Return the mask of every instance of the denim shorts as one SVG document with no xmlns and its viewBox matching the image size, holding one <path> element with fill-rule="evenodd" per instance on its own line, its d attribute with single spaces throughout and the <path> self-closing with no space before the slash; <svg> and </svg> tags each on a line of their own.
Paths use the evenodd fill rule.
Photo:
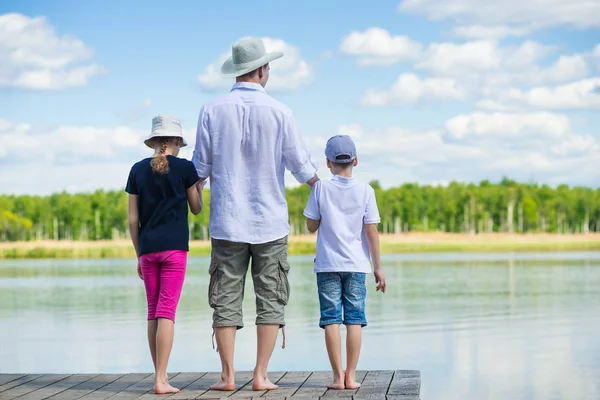
<svg viewBox="0 0 600 400">
<path fill-rule="evenodd" d="M 353 272 L 322 272 L 317 274 L 317 283 L 320 306 L 320 319 L 319 326 L 322 328 L 327 325 L 335 324 L 356 325 L 367 326 L 365 311 L 366 287 L 365 282 L 366 274 Z"/>
</svg>

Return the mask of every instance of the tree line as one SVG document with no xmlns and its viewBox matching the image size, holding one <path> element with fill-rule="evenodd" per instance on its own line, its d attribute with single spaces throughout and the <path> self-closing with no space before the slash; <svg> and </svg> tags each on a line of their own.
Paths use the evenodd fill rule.
<svg viewBox="0 0 600 400">
<path fill-rule="evenodd" d="M 481 233 L 488 232 L 531 233 L 542 232 L 562 234 L 600 232 L 600 188 L 572 187 L 561 185 L 554 187 L 529 183 L 519 183 L 506 178 L 497 184 L 482 180 L 478 185 L 453 182 L 446 186 L 433 186 L 408 183 L 389 189 L 383 189 L 377 180 L 370 183 L 375 190 L 381 219 L 379 230 L 383 233 L 428 232 Z M 38 240 L 106 240 L 128 238 L 127 207 L 127 194 L 123 191 L 98 190 L 92 193 L 69 194 L 64 192 L 45 196 L 17 195 L 0 195 L 0 240 L 5 241 Z M 303 211 L 311 189 L 305 185 L 286 190 L 292 236 L 307 233 L 304 222 Z M 209 227 L 210 190 L 205 190 L 203 194 L 206 208 L 199 216 L 190 215 L 190 235 L 192 239 L 209 239 Z"/>
</svg>

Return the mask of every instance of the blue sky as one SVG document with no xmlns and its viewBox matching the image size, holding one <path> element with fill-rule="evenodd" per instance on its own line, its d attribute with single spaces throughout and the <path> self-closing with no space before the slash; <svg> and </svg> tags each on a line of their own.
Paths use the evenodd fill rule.
<svg viewBox="0 0 600 400">
<path fill-rule="evenodd" d="M 122 188 L 130 164 L 147 155 L 142 142 L 153 116 L 165 112 L 181 117 L 191 144 L 200 105 L 227 90 L 231 83 L 214 73 L 233 42 L 246 35 L 264 37 L 268 48 L 285 51 L 284 59 L 273 62 L 267 90 L 294 110 L 313 157 L 322 165 L 324 140 L 336 133 L 350 133 L 357 141 L 360 163 L 355 175 L 362 179 L 379 179 L 385 187 L 410 182 L 442 184 L 452 181 L 499 180 L 504 174 L 518 180 L 599 186 L 600 136 L 597 112 L 600 105 L 600 2 L 581 0 L 566 3 L 556 0 L 511 0 L 501 3 L 476 0 L 435 0 L 316 2 L 221 2 L 95 1 L 3 1 L 0 6 L 0 136 L 6 145 L 0 152 L 0 193 L 49 193 L 63 190 L 88 191 L 98 188 Z M 191 156 L 191 148 L 181 156 Z"/>
</svg>

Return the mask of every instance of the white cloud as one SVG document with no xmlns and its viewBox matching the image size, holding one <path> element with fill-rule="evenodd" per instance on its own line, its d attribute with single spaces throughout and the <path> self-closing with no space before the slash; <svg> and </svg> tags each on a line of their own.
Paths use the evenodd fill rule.
<svg viewBox="0 0 600 400">
<path fill-rule="evenodd" d="M 472 25 L 467 26 L 457 26 L 452 29 L 452 33 L 456 36 L 471 39 L 497 39 L 509 36 L 524 36 L 529 32 L 525 29 L 519 28 L 512 28 L 505 26 L 494 26 Z"/>
<path fill-rule="evenodd" d="M 556 0 L 508 0 L 500 2 L 496 1 L 464 0 L 403 0 L 399 5 L 399 11 L 414 14 L 423 15 L 432 20 L 450 20 L 458 25 L 454 32 L 466 34 L 477 32 L 478 28 L 472 26 L 489 27 L 488 32 L 495 32 L 497 36 L 520 35 L 541 29 L 560 26 L 568 26 L 582 29 L 596 27 L 600 27 L 600 3 L 596 0 L 574 0 L 570 1 Z"/>
<path fill-rule="evenodd" d="M 391 36 L 389 32 L 384 29 L 376 27 L 372 27 L 367 29 L 363 32 L 354 31 L 343 38 L 340 47 L 340 52 L 346 55 L 358 57 L 358 61 L 359 65 L 390 65 L 401 61 L 414 59 L 418 57 L 421 51 L 421 45 L 406 36 Z"/>
<path fill-rule="evenodd" d="M 540 86 L 532 88 L 528 90 L 514 89 L 508 89 L 497 93 L 489 99 L 485 99 L 483 104 L 491 104 L 504 105 L 509 104 L 544 109 L 591 109 L 600 108 L 600 78 L 590 78 L 555 87 L 548 87 Z"/>
<path fill-rule="evenodd" d="M 0 88 L 19 88 L 37 90 L 54 90 L 69 87 L 83 86 L 87 84 L 90 78 L 105 72 L 104 68 L 94 63 L 89 63 L 94 53 L 81 40 L 68 36 L 57 36 L 53 26 L 43 17 L 32 18 L 20 14 L 13 13 L 0 15 L 0 57 L 3 61 L 0 65 Z"/>
<path fill-rule="evenodd" d="M 454 80 L 446 78 L 430 78 L 422 79 L 414 74 L 401 74 L 389 90 L 385 91 L 370 90 L 363 96 L 362 103 L 369 106 L 397 105 L 414 103 L 420 100 L 430 98 L 439 99 L 462 100 L 467 96 Z"/>
<path fill-rule="evenodd" d="M 519 180 L 529 180 L 533 176 L 540 182 L 552 184 L 568 182 L 572 184 L 599 184 L 600 174 L 596 166 L 600 159 L 600 145 L 591 135 L 574 134 L 569 118 L 564 115 L 545 112 L 533 113 L 476 113 L 462 115 L 449 119 L 442 130 L 414 131 L 393 127 L 373 131 L 358 125 L 344 125 L 339 127 L 337 132 L 349 134 L 356 142 L 359 159 L 359 166 L 356 171 L 359 179 L 378 179 L 387 185 L 396 184 L 403 181 L 413 181 L 428 183 L 457 180 L 464 181 L 478 181 L 482 179 L 498 180 L 504 175 Z"/>
<path fill-rule="evenodd" d="M 313 68 L 307 61 L 303 59 L 300 50 L 296 47 L 285 42 L 285 41 L 268 37 L 262 37 L 267 52 L 278 51 L 283 52 L 284 56 L 272 62 L 271 67 L 269 81 L 267 85 L 267 90 L 275 92 L 280 92 L 294 90 L 311 83 L 314 78 Z M 230 55 L 230 52 L 223 54 L 213 63 L 206 67 L 202 74 L 197 77 L 201 87 L 205 90 L 211 91 L 230 88 L 233 83 L 232 78 L 228 78 L 223 76 L 220 71 L 221 66 Z"/>
</svg>

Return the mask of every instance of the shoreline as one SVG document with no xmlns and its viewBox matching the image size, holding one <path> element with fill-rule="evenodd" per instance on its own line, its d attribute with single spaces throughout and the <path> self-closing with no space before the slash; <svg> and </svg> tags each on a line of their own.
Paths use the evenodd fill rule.
<svg viewBox="0 0 600 400">
<path fill-rule="evenodd" d="M 582 234 L 523 234 L 489 233 L 479 234 L 425 233 L 396 234 L 380 235 L 381 254 L 407 253 L 458 252 L 510 252 L 533 251 L 549 252 L 562 251 L 600 251 L 600 233 Z M 25 259 L 134 258 L 135 254 L 130 241 L 125 238 L 113 241 L 50 241 L 4 242 L 0 243 L 0 259 Z M 316 235 L 289 236 L 289 255 L 312 255 L 315 251 Z M 210 241 L 191 241 L 189 256 L 210 256 Z"/>
</svg>

